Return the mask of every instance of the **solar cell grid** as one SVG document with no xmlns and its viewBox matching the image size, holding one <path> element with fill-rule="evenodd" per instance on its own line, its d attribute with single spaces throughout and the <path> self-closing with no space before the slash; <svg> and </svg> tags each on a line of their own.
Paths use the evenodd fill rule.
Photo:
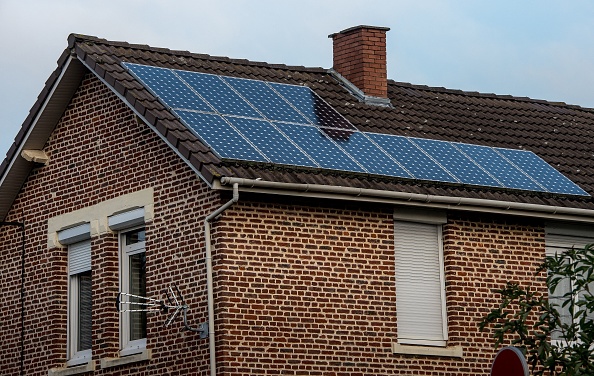
<svg viewBox="0 0 594 376">
<path fill-rule="evenodd" d="M 270 85 L 314 124 L 326 127 L 340 128 L 356 130 L 356 128 L 308 87 L 282 84 L 276 83 L 270 83 Z"/>
<path fill-rule="evenodd" d="M 319 127 L 313 126 L 279 123 L 274 123 L 280 130 L 296 143 L 309 155 L 315 160 L 320 167 L 328 169 L 357 172 L 365 172 L 365 170 L 360 166 L 333 141 L 329 139 Z"/>
<path fill-rule="evenodd" d="M 135 75 L 168 106 L 174 109 L 188 109 L 209 112 L 213 112 L 213 109 L 189 88 L 183 82 L 174 72 L 168 69 L 134 64 L 124 63 L 127 68 Z"/>
<path fill-rule="evenodd" d="M 194 72 L 180 71 L 175 72 L 198 93 L 218 112 L 222 114 L 226 114 L 258 118 L 262 117 L 257 111 L 226 84 L 219 76 Z"/>
<path fill-rule="evenodd" d="M 410 178 L 414 178 L 368 138 L 361 132 L 354 132 L 350 137 L 341 139 L 336 143 L 340 146 L 347 152 L 361 165 L 370 173 L 378 175 Z M 325 132 L 330 132 L 333 130 L 328 130 Z"/>
<path fill-rule="evenodd" d="M 535 154 L 529 151 L 498 148 L 493 149 L 502 155 L 524 171 L 533 179 L 545 188 L 550 192 L 566 194 L 589 196 L 586 192 Z"/>
<path fill-rule="evenodd" d="M 244 97 L 268 119 L 272 120 L 281 121 L 301 123 L 310 123 L 292 107 L 263 81 L 259 81 L 236 78 L 228 77 L 222 77 L 228 83 Z"/>
<path fill-rule="evenodd" d="M 484 171 L 456 148 L 449 142 L 437 140 L 411 138 L 410 140 L 422 149 L 447 170 L 462 183 L 466 184 L 500 187 L 503 186 Z"/>
<path fill-rule="evenodd" d="M 458 143 L 452 144 L 459 149 L 485 170 L 487 171 L 507 188 L 535 191 L 543 191 L 545 190 L 529 178 L 523 172 L 519 170 L 491 148 L 484 146 Z"/>
<path fill-rule="evenodd" d="M 271 162 L 276 163 L 289 165 L 313 167 L 318 167 L 314 162 L 301 151 L 288 139 L 281 133 L 270 123 L 266 121 L 253 119 L 230 117 L 226 117 L 243 136 L 259 149 Z"/>
<path fill-rule="evenodd" d="M 180 110 L 175 110 L 176 114 L 210 147 L 222 158 L 261 162 L 267 162 L 269 161 L 220 116 L 215 114 L 209 114 Z"/>
<path fill-rule="evenodd" d="M 417 179 L 456 183 L 456 179 L 430 158 L 404 136 L 400 136 L 372 133 L 367 133 L 368 136 L 384 150 L 397 161 Z"/>
</svg>

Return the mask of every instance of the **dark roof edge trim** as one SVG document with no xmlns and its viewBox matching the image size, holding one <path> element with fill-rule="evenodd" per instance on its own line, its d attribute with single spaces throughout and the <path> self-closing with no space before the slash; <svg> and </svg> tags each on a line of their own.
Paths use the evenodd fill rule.
<svg viewBox="0 0 594 376">
<path fill-rule="evenodd" d="M 228 190 L 234 184 L 238 184 L 243 191 L 248 192 L 318 198 L 383 203 L 389 204 L 475 212 L 483 212 L 537 218 L 594 223 L 594 210 L 553 206 L 534 204 L 483 199 L 432 195 L 402 192 L 377 190 L 373 189 L 313 184 L 288 183 L 229 177 L 223 177 L 219 180 L 214 180 L 213 189 Z"/>
<path fill-rule="evenodd" d="M 78 60 L 88 69 L 104 84 L 121 100 L 132 110 L 135 114 L 139 118 L 156 134 L 194 171 L 211 189 L 212 187 L 212 182 L 207 179 L 200 171 L 196 169 L 194 165 L 181 153 L 179 149 L 174 146 L 163 134 L 157 131 L 156 127 L 147 120 L 144 115 L 137 110 L 134 105 L 129 102 L 126 98 L 126 93 L 120 93 L 93 69 L 88 65 L 86 61 L 79 56 Z"/>
<path fill-rule="evenodd" d="M 45 134 L 49 135 L 58 122 L 44 120 L 43 128 L 38 130 L 40 120 L 47 115 L 46 111 L 56 91 L 70 90 L 66 86 L 72 85 L 67 81 L 72 80 L 74 75 L 78 80 L 78 69 L 73 65 L 74 58 L 65 52 L 58 61 L 58 67 L 52 74 L 31 110 L 29 115 L 22 125 L 16 140 L 2 164 L 3 168 L 0 172 L 0 220 L 3 220 L 8 213 L 26 178 L 34 163 L 21 159 L 22 150 L 29 146 L 31 135 L 35 132 L 37 138 Z M 66 107 L 67 103 L 61 103 L 60 106 Z M 36 144 L 33 149 L 39 149 Z M 39 138 L 35 143 L 40 143 Z"/>
<path fill-rule="evenodd" d="M 343 76 L 339 73 L 333 69 L 329 69 L 328 73 L 332 76 L 354 96 L 360 101 L 368 105 L 371 105 L 383 107 L 392 107 L 391 102 L 389 98 L 376 97 L 367 95 L 356 86 Z"/>
</svg>

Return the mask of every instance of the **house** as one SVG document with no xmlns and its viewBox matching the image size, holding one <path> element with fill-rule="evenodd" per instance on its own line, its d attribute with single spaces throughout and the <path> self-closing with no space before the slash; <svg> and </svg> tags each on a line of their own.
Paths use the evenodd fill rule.
<svg viewBox="0 0 594 376">
<path fill-rule="evenodd" d="M 386 79 L 386 27 L 358 26 L 331 35 L 334 47 L 334 69 L 297 67 L 231 59 L 111 41 L 74 34 L 0 167 L 0 326 L 0 365 L 3 374 L 40 375 L 203 375 L 289 374 L 328 375 L 487 375 L 494 353 L 490 333 L 478 331 L 478 321 L 498 303 L 493 291 L 512 281 L 545 293 L 544 277 L 535 273 L 547 250 L 590 241 L 594 236 L 594 168 L 594 110 L 561 103 L 414 85 Z"/>
</svg>

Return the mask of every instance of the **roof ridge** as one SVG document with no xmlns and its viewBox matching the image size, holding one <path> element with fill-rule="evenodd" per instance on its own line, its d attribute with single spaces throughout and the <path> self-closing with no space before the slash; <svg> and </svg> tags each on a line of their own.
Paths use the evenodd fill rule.
<svg viewBox="0 0 594 376">
<path fill-rule="evenodd" d="M 185 50 L 174 50 L 166 48 L 155 47 L 145 44 L 135 44 L 123 41 L 113 41 L 98 37 L 81 34 L 71 33 L 68 38 L 69 48 L 73 48 L 76 43 L 92 43 L 109 45 L 117 47 L 127 48 L 165 54 L 203 59 L 214 61 L 225 62 L 235 64 L 252 66 L 267 67 L 274 69 L 282 69 L 298 71 L 321 73 L 327 73 L 327 68 L 317 67 L 309 67 L 294 65 L 278 64 L 259 61 L 253 61 L 246 59 L 240 59 L 223 56 L 217 56 L 200 53 L 195 53 Z"/>
<path fill-rule="evenodd" d="M 469 96 L 484 98 L 490 98 L 500 100 L 508 100 L 522 102 L 526 102 L 549 105 L 583 111 L 591 113 L 594 113 L 594 108 L 579 106 L 581 105 L 575 105 L 562 102 L 549 101 L 541 99 L 536 99 L 528 97 L 523 97 L 503 94 L 487 93 L 472 91 L 467 91 L 459 89 L 451 89 L 443 87 L 439 87 L 401 82 L 390 79 L 388 79 L 388 83 L 397 86 L 417 89 L 426 91 L 446 93 L 451 94 Z"/>
</svg>

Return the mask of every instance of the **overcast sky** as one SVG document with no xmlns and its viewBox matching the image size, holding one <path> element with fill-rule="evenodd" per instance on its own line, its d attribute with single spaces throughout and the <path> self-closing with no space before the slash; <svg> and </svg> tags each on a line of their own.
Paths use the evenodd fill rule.
<svg viewBox="0 0 594 376">
<path fill-rule="evenodd" d="M 326 36 L 349 27 L 362 24 L 388 27 L 388 78 L 409 83 L 559 101 L 594 108 L 594 1 L 510 0 L 297 0 L 224 0 L 111 0 L 93 1 L 71 0 L 0 0 L 0 160 L 3 158 L 65 47 L 69 33 L 80 33 L 108 39 L 259 61 L 330 68 L 332 64 L 331 40 Z"/>
</svg>

